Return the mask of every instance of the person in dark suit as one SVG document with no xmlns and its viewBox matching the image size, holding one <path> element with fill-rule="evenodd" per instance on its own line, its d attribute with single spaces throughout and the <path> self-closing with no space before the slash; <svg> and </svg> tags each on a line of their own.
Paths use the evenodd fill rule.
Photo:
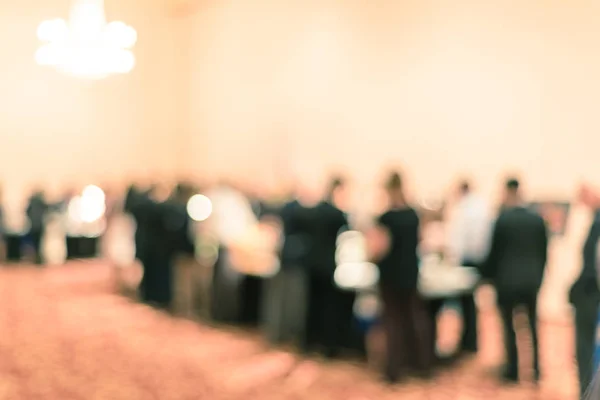
<svg viewBox="0 0 600 400">
<path fill-rule="evenodd" d="M 575 309 L 575 322 L 576 356 L 577 361 L 581 396 L 583 396 L 590 384 L 593 374 L 593 356 L 595 347 L 598 315 L 598 311 L 600 303 L 600 291 L 598 287 L 598 253 L 597 248 L 600 237 L 600 196 L 588 187 L 583 187 L 580 194 L 580 201 L 593 212 L 593 220 L 583 248 L 583 269 L 570 290 L 570 301 Z"/>
<path fill-rule="evenodd" d="M 144 229 L 145 221 L 144 215 L 140 215 L 140 205 L 151 196 L 155 189 L 155 187 L 151 187 L 145 190 L 139 188 L 135 185 L 131 185 L 127 190 L 124 206 L 124 211 L 132 216 L 136 223 L 136 229 L 134 239 L 136 250 L 136 259 L 143 263 L 141 256 L 146 245 L 145 235 L 146 233 L 146 229 Z"/>
<path fill-rule="evenodd" d="M 342 230 L 347 228 L 347 219 L 343 211 L 336 207 L 334 198 L 340 194 L 345 188 L 345 182 L 338 178 L 332 181 L 327 198 L 319 203 L 311 210 L 313 214 L 310 234 L 312 246 L 307 258 L 309 290 L 306 335 L 307 349 L 313 347 L 321 347 L 326 358 L 334 358 L 338 356 L 341 349 L 349 344 L 354 298 L 354 294 L 341 291 L 334 283 L 334 274 L 336 266 L 336 261 L 335 257 L 337 237 Z"/>
<path fill-rule="evenodd" d="M 30 198 L 26 212 L 30 225 L 29 233 L 33 246 L 35 259 L 35 263 L 39 265 L 43 262 L 41 250 L 42 241 L 45 229 L 45 218 L 48 210 L 48 206 L 46 202 L 42 191 L 38 190 Z"/>
<path fill-rule="evenodd" d="M 180 250 L 178 246 L 181 233 L 185 226 L 187 218 L 185 203 L 176 195 L 163 202 L 153 199 L 149 192 L 130 192 L 126 208 L 134 217 L 138 225 L 137 229 L 141 234 L 136 238 L 137 256 L 143 264 L 144 273 L 140 287 L 142 301 L 164 310 L 170 311 L 173 298 L 173 270 L 172 266 L 174 255 Z"/>
<path fill-rule="evenodd" d="M 538 381 L 540 376 L 539 363 L 539 348 L 537 324 L 537 303 L 538 293 L 542 284 L 547 258 L 548 237 L 546 225 L 542 217 L 524 206 L 520 193 L 518 180 L 512 178 L 506 182 L 504 207 L 495 224 L 492 236 L 490 253 L 482 271 L 483 276 L 491 281 L 497 292 L 497 302 L 503 323 L 507 361 L 507 365 L 502 378 L 509 383 L 519 381 L 516 336 L 513 324 L 513 314 L 519 306 L 524 306 L 527 312 L 533 345 L 533 354 L 534 380 Z"/>
<path fill-rule="evenodd" d="M 408 203 L 404 194 L 402 180 L 399 174 L 395 173 L 389 177 L 385 187 L 389 200 L 389 209 L 377 219 L 377 225 L 367 236 L 367 240 L 370 258 L 376 262 L 380 271 L 379 290 L 383 304 L 382 322 L 387 344 L 387 359 L 384 373 L 387 381 L 394 384 L 408 373 L 416 373 L 421 376 L 428 377 L 432 371 L 434 356 L 431 346 L 432 342 L 428 312 L 424 301 L 418 291 L 419 260 L 417 252 L 420 234 L 419 229 L 420 223 L 418 214 Z"/>
</svg>

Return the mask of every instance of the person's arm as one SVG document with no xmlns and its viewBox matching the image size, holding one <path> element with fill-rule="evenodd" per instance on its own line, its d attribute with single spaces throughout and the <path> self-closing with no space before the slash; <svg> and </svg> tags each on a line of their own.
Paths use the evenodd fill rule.
<svg viewBox="0 0 600 400">
<path fill-rule="evenodd" d="M 542 218 L 541 223 L 541 235 L 542 241 L 543 261 L 543 265 L 544 273 L 546 268 L 548 260 L 549 240 L 549 232 L 548 227 L 544 220 Z"/>
</svg>

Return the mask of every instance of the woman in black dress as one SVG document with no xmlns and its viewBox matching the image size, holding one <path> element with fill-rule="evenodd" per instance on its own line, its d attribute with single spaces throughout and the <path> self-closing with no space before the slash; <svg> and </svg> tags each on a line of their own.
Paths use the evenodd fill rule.
<svg viewBox="0 0 600 400">
<path fill-rule="evenodd" d="M 382 317 L 383 329 L 385 333 L 387 349 L 387 359 L 385 367 L 385 378 L 392 383 L 396 382 L 408 373 L 416 373 L 421 376 L 427 376 L 431 373 L 433 354 L 430 348 L 430 334 L 426 307 L 418 292 L 417 287 L 419 262 L 417 252 L 419 241 L 419 218 L 417 212 L 409 206 L 405 197 L 401 178 L 399 174 L 393 173 L 388 179 L 385 186 L 389 202 L 389 209 L 378 218 L 376 226 L 368 235 L 368 246 L 372 257 L 379 267 L 380 275 L 379 288 L 384 310 Z"/>
</svg>

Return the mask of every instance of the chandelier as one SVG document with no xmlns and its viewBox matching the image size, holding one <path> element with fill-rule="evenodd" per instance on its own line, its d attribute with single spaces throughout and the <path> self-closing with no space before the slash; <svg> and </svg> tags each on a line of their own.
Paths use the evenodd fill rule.
<svg viewBox="0 0 600 400">
<path fill-rule="evenodd" d="M 81 78 L 96 79 L 103 78 L 109 75 L 129 73 L 135 67 L 135 58 L 130 49 L 134 46 L 137 40 L 137 32 L 131 27 L 122 22 L 118 21 L 107 23 L 105 13 L 103 0 L 74 0 L 68 21 L 61 19 L 54 19 L 45 21 L 40 24 L 37 31 L 38 38 L 45 43 L 36 51 L 35 60 L 39 65 L 52 67 L 63 73 Z"/>
</svg>

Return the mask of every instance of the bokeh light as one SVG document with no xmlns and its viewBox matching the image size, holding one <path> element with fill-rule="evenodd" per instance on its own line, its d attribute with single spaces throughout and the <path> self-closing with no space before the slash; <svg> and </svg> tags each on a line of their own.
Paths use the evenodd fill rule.
<svg viewBox="0 0 600 400">
<path fill-rule="evenodd" d="M 83 190 L 81 195 L 73 198 L 68 205 L 68 212 L 69 216 L 73 221 L 85 223 L 92 223 L 101 219 L 104 215 L 106 206 L 105 201 L 105 194 L 98 186 L 90 185 Z"/>
<path fill-rule="evenodd" d="M 195 221 L 200 222 L 205 220 L 211 216 L 213 208 L 211 200 L 206 196 L 200 194 L 196 194 L 190 198 L 187 204 L 187 211 L 190 218 Z"/>
<path fill-rule="evenodd" d="M 347 231 L 340 234 L 337 239 L 336 258 L 336 262 L 337 266 L 334 275 L 335 284 L 341 288 L 357 290 L 370 288 L 376 285 L 379 279 L 379 271 L 377 266 L 367 261 L 366 242 L 364 235 L 360 232 L 356 231 Z"/>
<path fill-rule="evenodd" d="M 66 21 L 62 19 L 54 19 L 42 22 L 38 27 L 37 32 L 38 40 L 46 42 L 55 42 L 66 41 L 68 37 L 69 33 L 69 29 L 68 25 Z"/>
<path fill-rule="evenodd" d="M 98 186 L 90 185 L 85 187 L 80 198 L 80 215 L 81 221 L 89 223 L 97 221 L 104 216 L 106 205 L 104 192 Z"/>
<path fill-rule="evenodd" d="M 110 23 L 106 26 L 103 34 L 104 44 L 111 47 L 126 49 L 133 47 L 137 41 L 137 34 L 136 30 L 120 21 L 115 21 Z"/>
<path fill-rule="evenodd" d="M 80 221 L 81 219 L 81 197 L 79 196 L 74 196 L 69 202 L 68 207 L 68 211 L 67 209 L 69 219 L 75 221 Z"/>
<path fill-rule="evenodd" d="M 358 290 L 371 288 L 377 284 L 379 280 L 379 271 L 377 266 L 371 263 L 365 262 L 361 262 L 359 263 L 347 263 L 339 265 L 337 267 L 334 274 L 334 280 L 337 286 L 344 289 L 349 289 Z"/>
</svg>

